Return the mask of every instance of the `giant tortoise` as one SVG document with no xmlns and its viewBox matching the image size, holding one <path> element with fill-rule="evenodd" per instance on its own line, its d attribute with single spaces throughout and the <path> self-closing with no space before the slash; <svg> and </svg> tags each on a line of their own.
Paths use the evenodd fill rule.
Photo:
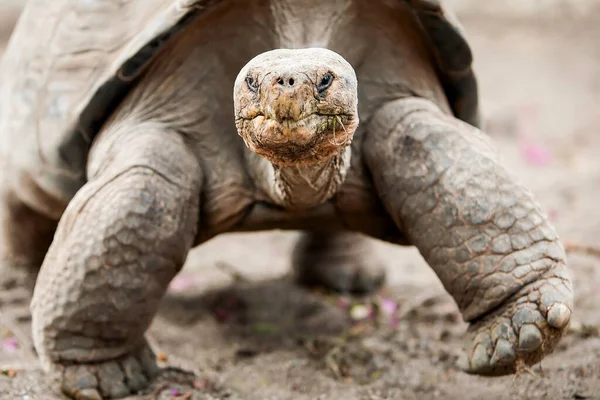
<svg viewBox="0 0 600 400">
<path fill-rule="evenodd" d="M 562 244 L 534 196 L 505 170 L 489 137 L 482 132 L 472 54 L 459 22 L 438 0 L 29 0 L 18 23 L 0 67 L 1 200 L 0 273 L 4 278 L 25 270 L 30 279 L 37 275 L 31 306 L 33 342 L 45 371 L 60 372 L 63 391 L 75 399 L 116 399 L 142 389 L 158 370 L 144 335 L 169 284 L 180 269 L 190 249 L 222 233 L 276 229 L 304 231 L 292 258 L 297 281 L 352 292 L 371 292 L 383 283 L 383 272 L 369 250 L 372 238 L 418 248 L 470 325 L 461 367 L 470 374 L 505 375 L 538 362 L 555 348 L 569 322 L 574 302 Z"/>
</svg>

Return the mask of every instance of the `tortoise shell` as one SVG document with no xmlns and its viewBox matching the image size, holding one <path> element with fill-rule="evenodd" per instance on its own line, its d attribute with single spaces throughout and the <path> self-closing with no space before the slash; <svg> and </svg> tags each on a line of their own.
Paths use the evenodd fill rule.
<svg viewBox="0 0 600 400">
<path fill-rule="evenodd" d="M 0 156 L 3 172 L 14 189 L 24 179 L 33 180 L 44 192 L 66 204 L 84 184 L 87 155 L 93 140 L 103 124 L 156 54 L 170 39 L 194 19 L 223 0 L 29 0 L 17 24 L 0 65 Z M 457 19 L 437 0 L 392 0 L 403 1 L 410 5 L 429 39 L 437 65 L 437 71 L 452 109 L 456 117 L 475 126 L 479 124 L 477 83 L 472 68 L 472 52 Z"/>
</svg>

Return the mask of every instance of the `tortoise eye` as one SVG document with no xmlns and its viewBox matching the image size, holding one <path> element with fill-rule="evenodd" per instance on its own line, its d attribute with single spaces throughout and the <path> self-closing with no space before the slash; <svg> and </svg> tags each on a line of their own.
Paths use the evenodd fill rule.
<svg viewBox="0 0 600 400">
<path fill-rule="evenodd" d="M 333 81 L 333 77 L 332 74 L 328 73 L 323 76 L 323 77 L 317 86 L 317 89 L 319 93 L 323 93 L 326 89 L 330 87 Z"/>
<path fill-rule="evenodd" d="M 249 77 L 246 77 L 246 82 L 250 90 L 254 91 L 255 93 L 258 89 L 255 79 L 251 76 L 247 76 Z"/>
</svg>

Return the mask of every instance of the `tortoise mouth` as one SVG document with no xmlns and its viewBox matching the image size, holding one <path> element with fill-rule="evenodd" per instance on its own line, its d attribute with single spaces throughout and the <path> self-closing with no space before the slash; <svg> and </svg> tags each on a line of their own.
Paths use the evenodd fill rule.
<svg viewBox="0 0 600 400">
<path fill-rule="evenodd" d="M 248 118 L 241 118 L 236 123 L 240 135 L 244 140 L 248 148 L 254 152 L 281 166 L 308 165 L 317 163 L 330 158 L 339 153 L 352 142 L 353 136 L 358 124 L 357 118 L 352 114 L 332 114 L 312 113 L 297 120 L 291 119 L 275 120 L 261 114 Z"/>
</svg>

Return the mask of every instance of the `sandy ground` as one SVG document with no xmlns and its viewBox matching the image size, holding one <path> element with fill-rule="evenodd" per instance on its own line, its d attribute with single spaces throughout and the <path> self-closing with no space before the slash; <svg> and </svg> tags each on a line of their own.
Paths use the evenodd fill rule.
<svg viewBox="0 0 600 400">
<path fill-rule="evenodd" d="M 164 364 L 195 371 L 196 380 L 173 371 L 181 385 L 154 382 L 153 393 L 134 399 L 372 399 L 600 399 L 600 314 L 594 310 L 600 305 L 600 259 L 577 249 L 573 246 L 600 246 L 600 157 L 600 9 L 596 0 L 536 2 L 523 0 L 508 2 L 516 7 L 506 10 L 489 5 L 473 9 L 471 0 L 455 0 L 460 17 L 473 43 L 488 133 L 496 140 L 507 166 L 535 192 L 570 249 L 569 258 L 576 291 L 576 310 L 572 330 L 558 349 L 530 374 L 498 378 L 481 378 L 460 373 L 454 366 L 465 327 L 457 317 L 454 304 L 442 290 L 438 280 L 414 249 L 402 249 L 378 243 L 380 254 L 389 262 L 389 285 L 382 293 L 371 299 L 347 299 L 325 293 L 305 291 L 291 284 L 288 277 L 289 253 L 296 237 L 294 233 L 273 232 L 219 237 L 192 253 L 184 270 L 173 286 L 148 334 Z M 29 320 L 23 319 L 18 327 L 0 325 L 3 343 L 0 353 L 0 399 L 39 400 L 63 400 L 55 386 L 43 379 L 29 344 Z M 356 322 L 349 315 L 361 312 L 360 305 L 375 303 L 383 298 L 383 304 L 397 303 L 399 318 L 391 319 L 383 313 L 374 318 Z M 7 36 L 21 0 L 2 0 L 0 7 L 0 34 Z M 10 306 L 4 305 L 1 313 L 10 313 Z M 531 3 L 545 6 L 541 13 Z"/>
</svg>

